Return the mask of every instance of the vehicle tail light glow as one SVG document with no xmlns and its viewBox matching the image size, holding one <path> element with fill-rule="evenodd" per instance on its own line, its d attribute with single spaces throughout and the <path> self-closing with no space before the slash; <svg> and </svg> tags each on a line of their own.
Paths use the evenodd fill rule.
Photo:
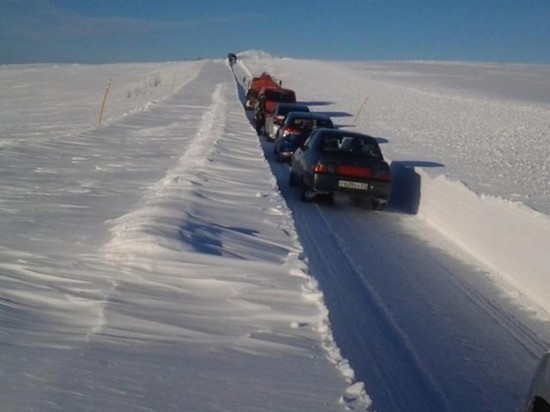
<svg viewBox="0 0 550 412">
<path fill-rule="evenodd" d="M 378 170 L 375 174 L 375 178 L 382 181 L 387 182 L 391 182 L 391 175 L 389 171 L 382 170 Z"/>
<path fill-rule="evenodd" d="M 291 134 L 299 134 L 300 132 L 300 130 L 291 128 L 286 128 L 283 132 L 283 136 L 285 137 Z"/>
<path fill-rule="evenodd" d="M 337 165 L 336 172 L 341 175 L 353 177 L 358 177 L 367 178 L 373 176 L 373 171 L 371 168 L 359 166 L 347 165 Z"/>
<path fill-rule="evenodd" d="M 327 164 L 319 162 L 315 165 L 314 169 L 314 173 L 319 174 L 333 174 L 334 172 L 334 165 Z"/>
</svg>

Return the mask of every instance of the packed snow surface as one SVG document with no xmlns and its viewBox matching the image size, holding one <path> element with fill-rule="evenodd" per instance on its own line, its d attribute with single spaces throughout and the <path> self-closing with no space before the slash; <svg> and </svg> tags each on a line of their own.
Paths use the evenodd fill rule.
<svg viewBox="0 0 550 412">
<path fill-rule="evenodd" d="M 540 66 L 438 62 L 332 62 L 276 58 L 258 50 L 241 53 L 232 70 L 225 60 L 89 66 L 73 65 L 17 65 L 0 67 L 0 327 L 0 401 L 5 411 L 342 411 L 520 411 L 537 358 L 549 347 L 550 215 L 550 67 Z M 257 136 L 241 104 L 248 80 L 263 71 L 270 71 L 314 111 L 329 114 L 340 127 L 375 135 L 392 166 L 394 188 L 387 212 L 374 212 L 338 198 L 335 205 L 303 204 L 287 184 L 288 166 L 274 162 L 271 144 Z"/>
</svg>

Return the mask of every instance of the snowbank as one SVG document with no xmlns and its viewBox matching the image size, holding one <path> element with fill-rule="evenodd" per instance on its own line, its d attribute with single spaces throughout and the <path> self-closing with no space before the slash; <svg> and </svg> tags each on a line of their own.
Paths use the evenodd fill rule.
<svg viewBox="0 0 550 412">
<path fill-rule="evenodd" d="M 550 220 L 548 216 L 535 211 L 520 203 L 485 195 L 478 195 L 461 183 L 447 178 L 443 175 L 435 176 L 429 174 L 421 167 L 411 167 L 395 162 L 391 165 L 395 185 L 393 205 L 406 212 L 416 214 L 480 263 L 503 289 L 508 294 L 519 304 L 527 306 L 530 310 L 539 307 L 550 313 L 550 305 L 547 298 L 550 292 L 550 281 L 548 277 L 550 262 Z M 548 319 L 548 314 L 538 312 L 540 316 Z"/>
</svg>

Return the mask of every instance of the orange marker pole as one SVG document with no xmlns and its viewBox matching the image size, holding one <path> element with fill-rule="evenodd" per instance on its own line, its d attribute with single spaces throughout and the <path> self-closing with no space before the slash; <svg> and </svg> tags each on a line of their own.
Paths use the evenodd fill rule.
<svg viewBox="0 0 550 412">
<path fill-rule="evenodd" d="M 173 75 L 171 88 L 171 92 L 173 92 L 175 84 L 176 75 L 176 71 L 174 71 Z"/>
<path fill-rule="evenodd" d="M 98 124 L 98 126 L 101 126 L 102 120 L 102 118 L 106 102 L 109 90 L 111 85 L 112 79 L 110 79 L 106 88 L 102 103 L 99 115 Z"/>
<path fill-rule="evenodd" d="M 368 99 L 368 96 L 366 96 L 366 97 L 359 109 L 354 119 L 354 122 L 356 122 L 360 114 Z"/>
</svg>

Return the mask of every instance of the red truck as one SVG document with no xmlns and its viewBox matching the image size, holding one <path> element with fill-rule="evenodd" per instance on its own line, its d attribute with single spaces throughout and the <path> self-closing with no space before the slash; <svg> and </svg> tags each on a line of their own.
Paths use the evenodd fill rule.
<svg viewBox="0 0 550 412">
<path fill-rule="evenodd" d="M 281 88 L 281 82 L 276 81 L 269 73 L 265 72 L 259 76 L 252 79 L 249 83 L 244 106 L 246 110 L 251 110 L 255 107 L 260 92 L 264 87 L 277 88 Z"/>
</svg>

